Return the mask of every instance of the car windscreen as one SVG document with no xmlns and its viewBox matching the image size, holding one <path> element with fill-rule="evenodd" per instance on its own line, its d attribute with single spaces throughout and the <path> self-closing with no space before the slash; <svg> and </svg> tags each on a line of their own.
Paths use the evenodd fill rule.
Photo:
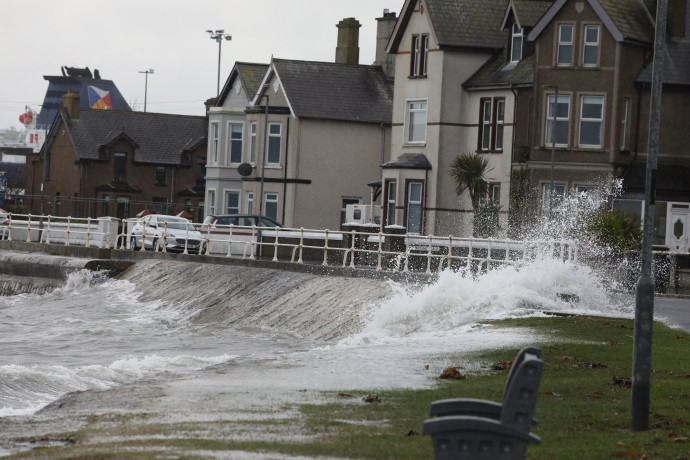
<svg viewBox="0 0 690 460">
<path fill-rule="evenodd" d="M 169 220 L 165 219 L 167 222 L 167 228 L 170 229 L 196 231 L 196 228 L 188 222 L 184 220 Z M 164 223 L 161 224 L 164 226 Z"/>
</svg>

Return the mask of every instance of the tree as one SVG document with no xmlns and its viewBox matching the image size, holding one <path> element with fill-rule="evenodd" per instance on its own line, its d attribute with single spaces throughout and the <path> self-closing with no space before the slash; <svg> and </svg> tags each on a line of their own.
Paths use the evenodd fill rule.
<svg viewBox="0 0 690 460">
<path fill-rule="evenodd" d="M 499 230 L 498 221 L 500 206 L 488 199 L 489 185 L 485 178 L 486 173 L 490 172 L 488 158 L 475 154 L 459 154 L 451 163 L 449 173 L 455 179 L 457 186 L 456 190 L 459 196 L 466 190 L 469 194 L 474 212 L 473 229 L 473 236 L 483 238 L 496 236 Z"/>
<path fill-rule="evenodd" d="M 488 158 L 474 154 L 459 154 L 451 163 L 449 173 L 455 179 L 457 186 L 456 190 L 459 196 L 466 190 L 468 191 L 473 209 L 476 210 L 479 206 L 480 201 L 487 196 L 489 188 L 488 182 L 485 179 L 485 174 L 491 170 L 487 168 L 489 164 Z"/>
</svg>

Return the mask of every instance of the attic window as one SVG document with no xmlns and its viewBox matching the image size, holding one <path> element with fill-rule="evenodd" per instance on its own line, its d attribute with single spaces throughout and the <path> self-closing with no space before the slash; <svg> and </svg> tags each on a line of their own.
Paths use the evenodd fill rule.
<svg viewBox="0 0 690 460">
<path fill-rule="evenodd" d="M 517 24 L 513 24 L 512 29 L 511 55 L 510 63 L 520 62 L 522 56 L 523 36 L 523 28 L 519 28 Z"/>
<path fill-rule="evenodd" d="M 114 153 L 113 174 L 113 182 L 116 184 L 122 184 L 126 183 L 126 165 L 127 157 L 126 153 Z"/>
<path fill-rule="evenodd" d="M 423 34 L 421 35 L 413 35 L 412 38 L 410 62 L 410 78 L 423 78 L 427 76 L 429 41 L 429 34 Z"/>
</svg>

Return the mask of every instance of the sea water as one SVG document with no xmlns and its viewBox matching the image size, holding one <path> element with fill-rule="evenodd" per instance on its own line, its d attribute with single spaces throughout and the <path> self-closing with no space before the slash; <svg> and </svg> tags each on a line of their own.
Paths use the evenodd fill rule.
<svg viewBox="0 0 690 460">
<path fill-rule="evenodd" d="M 0 296 L 0 416 L 31 414 L 69 392 L 112 388 L 144 378 L 168 380 L 195 373 L 212 372 L 220 366 L 243 366 L 244 371 L 236 383 L 250 388 L 272 368 L 281 374 L 269 384 L 286 388 L 338 389 L 429 386 L 434 380 L 433 371 L 453 364 L 451 357 L 470 351 L 503 346 L 519 346 L 541 340 L 522 330 L 498 329 L 485 322 L 494 319 L 540 315 L 553 312 L 632 317 L 631 303 L 615 298 L 594 271 L 567 261 L 539 261 L 520 268 L 506 266 L 478 276 L 469 273 L 445 271 L 428 284 L 410 285 L 361 278 L 323 277 L 274 270 L 165 261 L 142 261 L 122 279 L 110 279 L 96 272 L 74 271 L 64 286 L 45 295 Z M 575 295 L 576 302 L 562 300 L 561 294 Z"/>
</svg>

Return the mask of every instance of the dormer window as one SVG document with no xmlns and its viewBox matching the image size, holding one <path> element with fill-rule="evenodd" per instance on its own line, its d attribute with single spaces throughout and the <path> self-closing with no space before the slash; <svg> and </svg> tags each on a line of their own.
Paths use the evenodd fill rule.
<svg viewBox="0 0 690 460">
<path fill-rule="evenodd" d="M 520 62 L 522 56 L 523 34 L 523 28 L 520 28 L 517 24 L 513 24 L 512 27 L 511 55 L 510 63 Z"/>
<path fill-rule="evenodd" d="M 598 65 L 599 35 L 599 25 L 586 25 L 584 31 L 583 56 L 583 66 L 588 67 L 594 67 Z"/>
<path fill-rule="evenodd" d="M 126 183 L 126 167 L 127 157 L 126 153 L 121 153 L 117 152 L 119 153 L 114 153 L 113 172 L 113 182 L 116 184 L 122 184 Z"/>
</svg>

